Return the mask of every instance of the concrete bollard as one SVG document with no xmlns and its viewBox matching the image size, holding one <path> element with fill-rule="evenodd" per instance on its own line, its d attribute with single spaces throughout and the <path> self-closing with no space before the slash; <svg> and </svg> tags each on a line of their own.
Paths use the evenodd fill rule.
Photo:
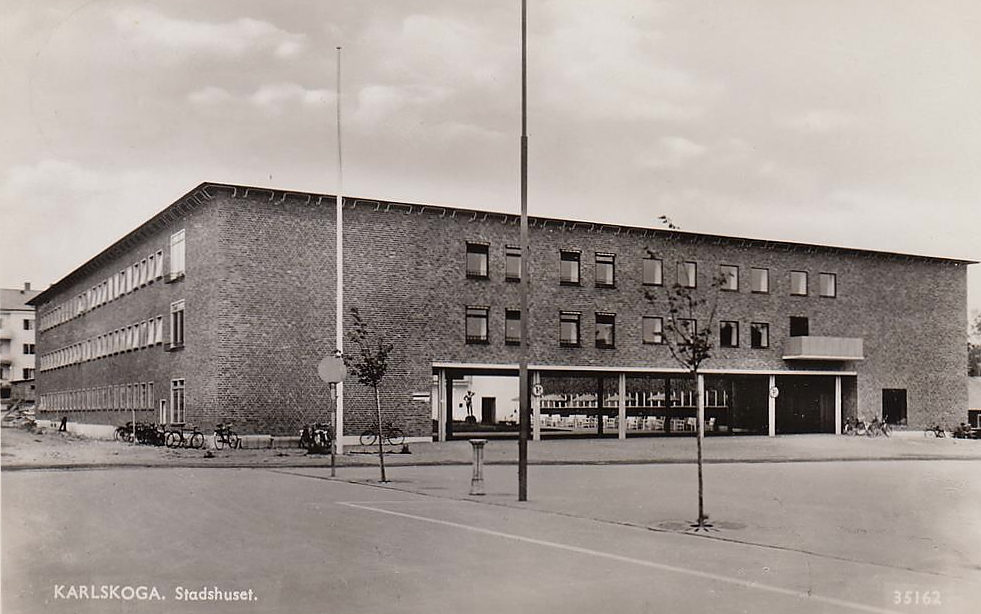
<svg viewBox="0 0 981 614">
<path fill-rule="evenodd" d="M 474 456 L 473 463 L 473 474 L 471 484 L 470 495 L 484 495 L 483 464 L 483 454 L 484 446 L 488 441 L 485 439 L 471 439 L 470 442 L 473 447 Z"/>
</svg>

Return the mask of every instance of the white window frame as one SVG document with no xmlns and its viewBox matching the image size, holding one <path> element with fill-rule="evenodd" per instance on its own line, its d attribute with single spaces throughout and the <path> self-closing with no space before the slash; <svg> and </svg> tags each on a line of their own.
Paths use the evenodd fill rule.
<svg viewBox="0 0 981 614">
<path fill-rule="evenodd" d="M 186 261 L 186 236 L 185 229 L 182 229 L 171 235 L 170 248 L 170 274 L 171 280 L 181 276 L 185 273 Z"/>
</svg>

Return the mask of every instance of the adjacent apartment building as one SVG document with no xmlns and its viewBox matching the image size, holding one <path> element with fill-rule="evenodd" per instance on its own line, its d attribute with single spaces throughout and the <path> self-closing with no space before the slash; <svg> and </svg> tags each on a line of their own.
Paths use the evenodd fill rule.
<svg viewBox="0 0 981 614">
<path fill-rule="evenodd" d="M 531 218 L 529 339 L 520 339 L 518 219 L 517 215 L 345 197 L 343 223 L 344 309 L 357 306 L 375 332 L 396 346 L 381 394 L 386 417 L 415 439 L 450 438 L 481 428 L 507 430 L 507 413 L 484 401 L 462 413 L 464 389 L 476 378 L 514 378 L 522 344 L 527 344 L 534 386 L 536 437 L 571 433 L 626 437 L 690 432 L 697 387 L 672 358 L 665 337 L 669 294 L 677 283 L 718 303 L 711 331 L 716 348 L 701 370 L 712 434 L 838 432 L 849 417 L 880 418 L 912 427 L 958 423 L 967 414 L 966 271 L 972 261 L 545 218 Z M 327 415 L 330 391 L 317 375 L 317 362 L 335 349 L 335 197 L 327 195 L 211 183 L 203 183 L 33 299 L 38 315 L 38 389 L 41 417 L 93 424 L 120 424 L 131 418 L 166 423 L 194 423 L 205 429 L 230 419 L 244 433 L 294 434 L 301 425 Z M 351 378 L 344 384 L 344 433 L 353 439 L 372 423 L 374 397 Z M 722 276 L 722 289 L 710 288 L 710 279 Z M 699 315 L 686 325 L 709 326 Z"/>
<path fill-rule="evenodd" d="M 0 402 L 5 408 L 15 395 L 11 392 L 13 382 L 34 380 L 35 370 L 35 308 L 27 303 L 40 292 L 31 289 L 30 283 L 25 283 L 23 288 L 7 289 L 0 289 Z"/>
</svg>

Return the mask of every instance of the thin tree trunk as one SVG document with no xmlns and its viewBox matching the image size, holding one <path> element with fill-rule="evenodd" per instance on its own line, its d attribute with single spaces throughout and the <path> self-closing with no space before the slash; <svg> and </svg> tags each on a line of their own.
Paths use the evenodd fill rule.
<svg viewBox="0 0 981 614">
<path fill-rule="evenodd" d="M 705 526 L 704 503 L 703 466 L 703 461 L 702 446 L 704 434 L 704 392 L 699 385 L 699 377 L 696 369 L 693 373 L 695 381 L 695 387 L 697 399 L 697 457 L 698 479 L 698 527 L 701 528 Z"/>
<path fill-rule="evenodd" d="M 381 482 L 387 482 L 385 470 L 384 453 L 384 436 L 382 420 L 382 413 L 381 409 L 379 391 L 376 385 L 374 389 L 378 421 L 378 431 L 379 453 L 381 476 Z"/>
</svg>

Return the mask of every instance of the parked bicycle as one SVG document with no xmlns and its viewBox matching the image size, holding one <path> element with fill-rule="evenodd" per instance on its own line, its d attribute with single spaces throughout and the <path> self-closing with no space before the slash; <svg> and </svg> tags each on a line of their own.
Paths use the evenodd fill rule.
<svg viewBox="0 0 981 614">
<path fill-rule="evenodd" d="M 868 435 L 868 425 L 862 420 L 856 417 L 854 418 L 849 418 L 846 422 L 843 429 L 843 433 L 850 436 L 861 435 Z"/>
<path fill-rule="evenodd" d="M 866 435 L 870 437 L 875 437 L 882 435 L 889 437 L 891 434 L 891 427 L 887 422 L 879 420 L 876 416 L 872 421 L 872 422 L 866 425 Z"/>
<path fill-rule="evenodd" d="M 232 423 L 218 423 L 215 428 L 213 436 L 213 442 L 216 449 L 220 450 L 227 446 L 231 449 L 237 449 L 241 447 L 241 440 L 232 429 Z"/>
<path fill-rule="evenodd" d="M 946 431 L 941 425 L 937 424 L 924 430 L 924 436 L 927 437 L 943 438 L 946 437 Z"/>
<path fill-rule="evenodd" d="M 172 430 L 167 431 L 165 442 L 168 448 L 187 447 L 197 449 L 204 447 L 204 434 L 193 425 L 183 426 L 185 425 L 174 424 Z"/>
<path fill-rule="evenodd" d="M 404 444 L 405 436 L 401 428 L 396 425 L 390 420 L 384 424 L 383 432 L 384 436 L 383 442 L 396 446 Z M 360 435 L 360 444 L 366 446 L 371 446 L 377 444 L 379 435 L 377 424 L 373 424 Z"/>
<path fill-rule="evenodd" d="M 133 424 L 131 421 L 123 425 L 117 427 L 114 433 L 114 440 L 130 443 L 133 441 Z"/>
<path fill-rule="evenodd" d="M 330 452 L 332 448 L 333 438 L 333 433 L 329 424 L 318 422 L 312 425 L 314 426 L 305 425 L 301 431 L 300 436 L 300 446 L 306 449 L 308 453 L 317 454 L 325 454 Z"/>
</svg>

